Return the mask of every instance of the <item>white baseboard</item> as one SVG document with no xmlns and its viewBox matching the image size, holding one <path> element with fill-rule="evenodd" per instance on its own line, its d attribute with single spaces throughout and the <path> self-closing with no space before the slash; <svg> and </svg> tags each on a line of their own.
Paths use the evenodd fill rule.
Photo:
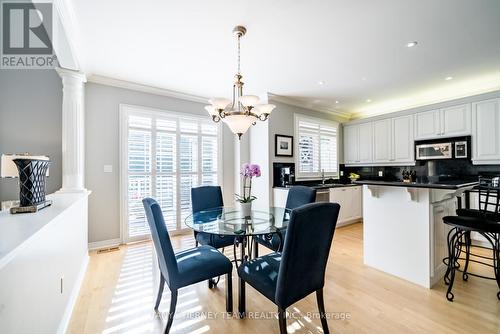
<svg viewBox="0 0 500 334">
<path fill-rule="evenodd" d="M 122 243 L 120 238 L 115 238 L 117 239 L 112 239 L 94 242 L 90 242 L 88 245 L 89 250 L 95 250 L 99 249 L 112 247 L 120 245 Z"/>
<path fill-rule="evenodd" d="M 83 262 L 74 286 L 69 298 L 66 308 L 61 321 L 58 328 L 57 333 L 62 334 L 66 333 L 70 322 L 73 311 L 79 296 L 80 290 L 83 284 L 88 265 L 89 261 L 89 257 L 90 256 L 86 255 Z"/>
<path fill-rule="evenodd" d="M 340 222 L 337 222 L 336 227 L 336 228 L 345 226 L 360 222 L 362 223 L 363 222 L 362 218 L 355 218 L 357 219 L 348 220 Z"/>
</svg>

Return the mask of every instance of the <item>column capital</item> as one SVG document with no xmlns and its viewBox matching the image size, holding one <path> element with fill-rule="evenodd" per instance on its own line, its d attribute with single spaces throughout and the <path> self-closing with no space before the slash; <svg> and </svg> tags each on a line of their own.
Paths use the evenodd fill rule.
<svg viewBox="0 0 500 334">
<path fill-rule="evenodd" d="M 62 79 L 69 78 L 78 80 L 82 83 L 83 83 L 87 82 L 87 78 L 85 74 L 85 73 L 78 71 L 58 67 L 55 68 L 56 71 Z"/>
</svg>

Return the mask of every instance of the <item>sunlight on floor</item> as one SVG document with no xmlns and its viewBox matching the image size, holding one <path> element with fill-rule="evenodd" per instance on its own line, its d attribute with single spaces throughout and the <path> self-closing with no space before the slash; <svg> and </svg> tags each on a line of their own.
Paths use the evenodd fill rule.
<svg viewBox="0 0 500 334">
<path fill-rule="evenodd" d="M 170 292 L 166 285 L 158 314 L 154 312 L 153 308 L 159 283 L 159 270 L 156 264 L 157 260 L 153 250 L 153 245 L 149 243 L 144 243 L 128 247 L 125 251 L 118 281 L 105 320 L 105 327 L 101 334 L 110 334 L 125 333 L 129 334 L 144 333 L 158 333 L 163 332 L 166 321 L 163 320 L 168 312 L 170 297 Z M 180 290 L 174 323 L 171 332 L 178 333 L 200 334 L 210 331 L 210 326 L 205 323 L 205 318 L 201 316 L 196 318 L 189 318 L 189 314 L 199 314 L 203 309 L 196 295 L 196 290 L 188 287 Z M 194 247 L 194 239 L 190 236 L 179 242 L 185 248 Z"/>
</svg>

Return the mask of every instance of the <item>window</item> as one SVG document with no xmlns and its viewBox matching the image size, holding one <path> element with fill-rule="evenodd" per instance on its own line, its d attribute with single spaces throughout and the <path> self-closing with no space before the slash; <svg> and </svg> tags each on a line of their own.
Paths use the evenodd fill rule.
<svg viewBox="0 0 500 334">
<path fill-rule="evenodd" d="M 191 201 L 190 188 L 200 185 L 217 185 L 219 181 L 219 142 L 219 126 L 206 117 L 191 117 L 184 115 L 130 106 L 122 105 L 121 109 L 122 185 L 122 216 L 124 231 L 124 241 L 133 241 L 147 238 L 150 233 L 141 199 L 147 196 L 155 198 L 162 208 L 168 231 L 177 231 L 183 229 L 184 220 L 191 212 Z"/>
<path fill-rule="evenodd" d="M 338 123 L 330 121 L 299 115 L 295 115 L 295 137 L 297 142 L 296 149 L 296 170 L 297 178 L 316 178 L 321 176 L 323 170 L 325 175 L 331 177 L 337 177 L 338 171 L 337 135 Z"/>
</svg>

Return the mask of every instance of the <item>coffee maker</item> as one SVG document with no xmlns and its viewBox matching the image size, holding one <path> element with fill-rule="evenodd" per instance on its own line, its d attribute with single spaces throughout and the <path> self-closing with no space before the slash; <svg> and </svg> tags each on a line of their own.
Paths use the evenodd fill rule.
<svg viewBox="0 0 500 334">
<path fill-rule="evenodd" d="M 273 186 L 278 187 L 288 187 L 294 184 L 295 178 L 295 163 L 273 163 Z"/>
</svg>

